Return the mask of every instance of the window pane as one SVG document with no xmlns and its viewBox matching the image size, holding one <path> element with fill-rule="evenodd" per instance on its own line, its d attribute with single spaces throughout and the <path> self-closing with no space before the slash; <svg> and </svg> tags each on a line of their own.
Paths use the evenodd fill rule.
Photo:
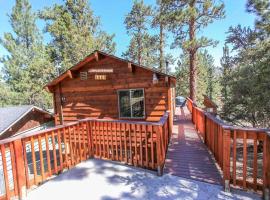
<svg viewBox="0 0 270 200">
<path fill-rule="evenodd" d="M 131 90 L 131 99 L 132 113 L 132 117 L 144 117 L 144 97 L 143 90 Z"/>
<path fill-rule="evenodd" d="M 119 99 L 120 113 L 120 117 L 131 117 L 130 99 L 129 91 L 119 91 Z"/>
</svg>

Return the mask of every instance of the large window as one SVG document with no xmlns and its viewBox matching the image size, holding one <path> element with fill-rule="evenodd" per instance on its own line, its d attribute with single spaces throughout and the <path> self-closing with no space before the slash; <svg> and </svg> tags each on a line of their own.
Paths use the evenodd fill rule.
<svg viewBox="0 0 270 200">
<path fill-rule="evenodd" d="M 144 98 L 144 90 L 142 89 L 132 89 L 128 90 L 119 90 L 118 93 L 119 105 L 119 109 L 120 117 L 123 118 L 143 118 L 145 117 Z"/>
</svg>

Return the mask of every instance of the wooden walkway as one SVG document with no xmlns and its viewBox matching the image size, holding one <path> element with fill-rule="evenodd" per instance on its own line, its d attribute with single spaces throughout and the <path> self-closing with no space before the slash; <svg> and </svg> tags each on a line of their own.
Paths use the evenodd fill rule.
<svg viewBox="0 0 270 200">
<path fill-rule="evenodd" d="M 177 176 L 186 178 L 205 182 L 215 184 L 221 184 L 222 180 L 221 176 L 216 166 L 214 161 L 208 151 L 207 148 L 199 137 L 191 120 L 190 113 L 186 107 L 182 108 L 177 107 L 176 112 L 173 129 L 173 132 L 168 150 L 164 169 L 164 173 L 169 173 Z"/>
</svg>

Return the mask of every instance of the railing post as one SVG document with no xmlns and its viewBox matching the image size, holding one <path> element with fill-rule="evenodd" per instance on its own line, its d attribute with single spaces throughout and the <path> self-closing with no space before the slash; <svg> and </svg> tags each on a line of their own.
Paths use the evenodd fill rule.
<svg viewBox="0 0 270 200">
<path fill-rule="evenodd" d="M 263 152 L 264 156 L 263 157 L 263 169 L 264 167 L 263 173 L 264 171 L 263 178 L 264 178 L 263 183 L 264 181 L 263 196 L 264 200 L 269 200 L 270 198 L 270 137 L 266 132 L 265 138 L 265 142 Z"/>
<path fill-rule="evenodd" d="M 16 140 L 13 142 L 14 146 L 14 152 L 16 165 L 17 181 L 18 189 L 19 199 L 22 199 L 21 200 L 26 198 L 26 175 L 27 171 L 25 168 L 24 160 L 24 156 L 25 150 L 24 152 L 22 141 L 20 140 Z"/>
<path fill-rule="evenodd" d="M 229 192 L 230 190 L 230 136 L 230 130 L 225 129 L 223 132 L 223 176 L 224 186 L 225 192 Z"/>
<path fill-rule="evenodd" d="M 162 168 L 161 164 L 162 166 L 161 162 L 162 156 L 161 147 L 161 143 L 160 139 L 162 128 L 159 126 L 156 127 L 157 143 L 157 174 L 158 176 L 162 176 Z"/>
</svg>

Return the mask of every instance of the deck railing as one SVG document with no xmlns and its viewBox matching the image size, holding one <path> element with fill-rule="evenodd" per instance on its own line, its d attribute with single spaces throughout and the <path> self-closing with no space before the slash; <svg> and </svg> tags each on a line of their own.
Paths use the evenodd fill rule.
<svg viewBox="0 0 270 200">
<path fill-rule="evenodd" d="M 70 169 L 77 164 L 89 158 L 94 157 L 122 162 L 127 164 L 155 170 L 161 175 L 170 136 L 169 129 L 169 112 L 165 112 L 164 116 L 157 122 L 130 121 L 116 120 L 86 119 L 65 125 L 61 125 L 53 128 L 22 136 L 19 136 L 0 141 L 0 199 L 9 199 L 15 196 L 22 198 L 26 196 L 27 189 L 29 189 L 34 185 L 38 185 L 54 175 L 56 175 L 66 169 Z"/>
<path fill-rule="evenodd" d="M 192 115 L 192 120 L 202 139 L 212 153 L 220 167 L 223 173 L 224 184 L 228 187 L 229 185 L 238 186 L 244 189 L 252 189 L 255 191 L 262 191 L 265 198 L 269 198 L 270 176 L 270 130 L 266 129 L 249 128 L 245 128 L 227 125 L 221 120 L 199 108 L 188 97 L 187 102 L 187 106 Z"/>
</svg>

